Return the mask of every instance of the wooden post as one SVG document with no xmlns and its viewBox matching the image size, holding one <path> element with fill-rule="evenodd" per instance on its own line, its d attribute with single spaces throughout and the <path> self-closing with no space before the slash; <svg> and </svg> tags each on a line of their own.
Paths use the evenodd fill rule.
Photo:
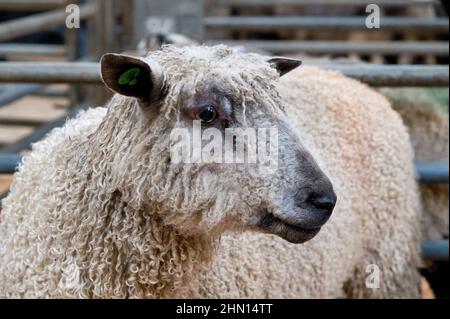
<svg viewBox="0 0 450 319">
<path fill-rule="evenodd" d="M 65 40 L 66 50 L 67 54 L 66 57 L 68 61 L 74 61 L 80 59 L 79 52 L 79 29 L 73 28 L 69 28 L 65 25 Z M 70 87 L 69 91 L 70 107 L 72 107 L 80 102 L 81 98 L 81 89 L 80 85 L 74 85 L 73 83 Z M 73 2 L 70 0 L 66 0 L 65 3 L 66 7 Z"/>
<path fill-rule="evenodd" d="M 136 49 L 133 46 L 133 32 L 134 24 L 133 26 L 134 20 L 133 16 L 134 0 L 114 0 L 118 2 L 116 6 L 118 15 L 118 19 L 120 23 L 120 31 L 119 36 L 118 48 L 122 51 Z"/>
<path fill-rule="evenodd" d="M 11 40 L 23 36 L 42 31 L 46 31 L 59 26 L 64 25 L 67 15 L 64 8 L 50 11 L 39 13 L 5 22 L 0 23 L 0 41 L 2 42 Z M 92 17 L 95 13 L 95 7 L 91 5 L 80 5 L 80 18 L 84 19 Z"/>
<path fill-rule="evenodd" d="M 89 1 L 95 4 L 97 10 L 95 18 L 88 21 L 88 50 L 90 60 L 98 62 L 103 54 L 110 52 L 115 52 L 119 51 L 116 40 L 117 38 L 116 32 L 114 7 L 115 1 L 113 0 L 91 0 Z M 93 106 L 103 105 L 111 95 L 109 90 L 106 89 L 102 83 L 97 85 L 89 85 L 85 90 L 85 101 Z"/>
</svg>

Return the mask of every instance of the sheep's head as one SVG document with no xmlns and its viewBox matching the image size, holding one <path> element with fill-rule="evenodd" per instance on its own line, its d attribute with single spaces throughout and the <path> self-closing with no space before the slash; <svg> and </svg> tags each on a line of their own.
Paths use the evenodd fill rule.
<svg viewBox="0 0 450 319">
<path fill-rule="evenodd" d="M 166 47 L 143 58 L 112 54 L 104 55 L 101 64 L 103 79 L 107 86 L 126 98 L 116 96 L 117 104 L 113 100 L 111 113 L 118 115 L 110 120 L 119 122 L 121 133 L 116 137 L 122 146 L 118 147 L 114 159 L 116 181 L 129 204 L 147 208 L 149 214 L 155 214 L 165 223 L 174 227 L 181 233 L 219 234 L 225 230 L 255 230 L 276 234 L 292 242 L 299 243 L 313 238 L 330 216 L 336 201 L 332 185 L 305 148 L 287 120 L 276 86 L 277 79 L 300 64 L 298 60 L 282 58 L 266 58 L 256 54 L 237 54 L 225 46 L 180 48 Z"/>
</svg>

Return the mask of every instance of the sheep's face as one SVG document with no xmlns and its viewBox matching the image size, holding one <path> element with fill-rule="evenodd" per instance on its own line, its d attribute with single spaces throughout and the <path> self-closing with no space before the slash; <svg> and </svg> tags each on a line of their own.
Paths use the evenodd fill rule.
<svg viewBox="0 0 450 319">
<path fill-rule="evenodd" d="M 120 94 L 136 98 L 135 117 L 129 119 L 135 122 L 135 129 L 142 132 L 138 140 L 128 142 L 131 146 L 128 154 L 141 153 L 144 160 L 133 163 L 131 156 L 123 155 L 121 159 L 130 168 L 129 177 L 123 176 L 125 186 L 133 186 L 132 190 L 145 205 L 165 223 L 173 226 L 181 233 L 217 234 L 227 230 L 256 230 L 278 235 L 291 242 L 300 243 L 313 238 L 330 216 L 336 201 L 331 183 L 302 144 L 286 118 L 276 87 L 277 78 L 301 64 L 298 60 L 279 58 L 266 59 L 256 54 L 236 54 L 222 46 L 214 48 L 199 47 L 182 49 L 166 48 L 142 59 L 118 55 L 106 55 L 102 60 L 102 74 L 106 84 Z"/>
</svg>

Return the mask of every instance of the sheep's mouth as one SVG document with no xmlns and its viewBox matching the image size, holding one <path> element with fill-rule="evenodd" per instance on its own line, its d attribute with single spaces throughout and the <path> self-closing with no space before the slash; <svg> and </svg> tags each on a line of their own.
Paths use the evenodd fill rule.
<svg viewBox="0 0 450 319">
<path fill-rule="evenodd" d="M 310 227 L 296 223 L 295 224 L 281 219 L 270 212 L 266 211 L 258 224 L 258 227 L 265 232 L 270 233 L 277 235 L 286 240 L 292 243 L 302 243 L 307 241 L 311 239 L 317 235 L 322 228 L 319 226 Z"/>
</svg>

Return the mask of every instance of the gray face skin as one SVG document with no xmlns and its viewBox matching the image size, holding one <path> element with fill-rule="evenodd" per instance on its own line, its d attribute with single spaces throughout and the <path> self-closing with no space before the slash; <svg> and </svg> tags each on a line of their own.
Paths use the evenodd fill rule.
<svg viewBox="0 0 450 319">
<path fill-rule="evenodd" d="M 337 199 L 330 181 L 319 168 L 310 154 L 304 150 L 296 152 L 296 156 L 298 160 L 298 164 L 292 169 L 297 175 L 299 182 L 295 183 L 291 190 L 286 191 L 281 205 L 282 209 L 263 209 L 261 213 L 262 217 L 258 225 L 263 230 L 270 233 L 276 234 L 292 243 L 301 243 L 313 238 L 327 221 L 331 215 Z"/>
<path fill-rule="evenodd" d="M 284 114 L 269 114 L 266 108 L 259 105 L 248 105 L 248 116 L 243 120 L 242 99 L 227 88 L 227 82 L 211 78 L 199 86 L 194 95 L 190 90 L 180 93 L 177 127 L 192 127 L 192 120 L 202 120 L 202 129 L 213 127 L 225 134 L 225 129 L 247 127 L 262 128 L 276 127 L 278 131 L 278 169 L 273 175 L 261 175 L 253 164 L 234 165 L 218 163 L 199 164 L 167 167 L 168 171 L 175 170 L 179 171 L 179 176 L 188 176 L 190 188 L 175 188 L 172 198 L 192 198 L 191 202 L 187 204 L 183 201 L 184 207 L 160 207 L 168 211 L 190 211 L 192 216 L 191 220 L 181 219 L 174 223 L 191 230 L 198 225 L 198 229 L 205 229 L 201 217 L 193 217 L 206 207 L 216 207 L 205 213 L 209 224 L 214 224 L 211 220 L 215 215 L 218 219 L 216 225 L 228 224 L 230 229 L 237 228 L 254 230 L 277 235 L 292 243 L 302 243 L 314 237 L 330 217 L 336 202 L 336 197 L 331 182 L 321 170 L 311 155 L 302 145 L 298 137 L 290 126 Z M 152 122 L 168 121 L 149 106 L 160 98 L 164 87 L 158 67 L 154 62 L 148 64 L 139 59 L 115 55 L 106 55 L 102 60 L 102 73 L 104 81 L 113 90 L 123 95 L 136 97 L 142 107 L 152 118 Z M 126 87 L 124 91 L 117 83 L 118 76 L 133 65 L 139 66 L 143 70 L 138 81 L 145 86 Z M 274 58 L 267 62 L 282 75 L 299 65 L 299 61 L 290 59 Z M 174 119 L 166 125 L 175 128 Z M 232 205 L 218 205 L 231 200 Z M 167 157 L 159 162 L 171 162 Z M 210 212 L 214 209 L 220 213 Z M 167 135 L 161 139 L 169 139 Z M 178 216 L 187 216 L 183 213 Z"/>
<path fill-rule="evenodd" d="M 287 188 L 283 193 L 281 202 L 275 207 L 269 203 L 262 203 L 258 209 L 259 218 L 254 226 L 259 231 L 275 234 L 292 243 L 301 243 L 313 238 L 330 217 L 337 199 L 330 181 L 318 166 L 311 154 L 303 147 L 299 139 L 293 133 L 284 119 L 271 118 L 263 112 L 258 116 L 258 110 L 253 110 L 253 117 L 247 120 L 249 126 L 277 127 L 281 141 L 279 158 L 280 164 L 276 174 L 267 178 L 270 179 L 279 180 L 280 187 Z M 225 84 L 217 84 L 204 86 L 196 95 L 187 97 L 181 109 L 183 123 L 189 123 L 193 120 L 199 120 L 203 115 L 211 116 L 211 112 L 216 115 L 211 122 L 202 124 L 204 129 L 211 127 L 216 128 L 223 132 L 227 128 L 242 127 L 239 109 L 236 105 L 241 104 L 237 97 L 228 95 L 221 89 Z M 247 171 L 253 181 L 262 177 L 251 175 L 256 173 L 249 169 Z M 285 176 L 294 176 L 294 180 L 282 177 Z M 223 174 L 227 171 L 223 168 L 220 168 Z"/>
</svg>

